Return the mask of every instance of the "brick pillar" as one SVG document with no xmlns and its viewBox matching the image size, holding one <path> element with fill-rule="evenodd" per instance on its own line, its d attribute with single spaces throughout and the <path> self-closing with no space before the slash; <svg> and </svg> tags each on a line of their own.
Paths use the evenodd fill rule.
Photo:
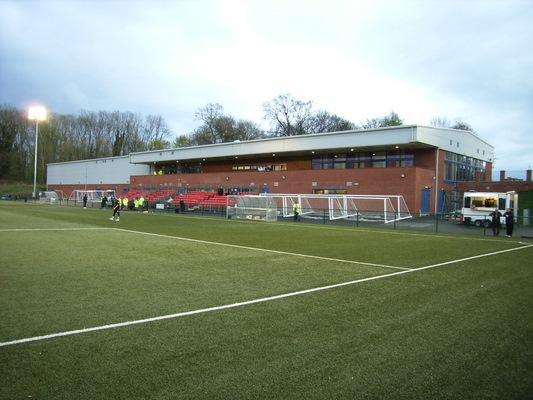
<svg viewBox="0 0 533 400">
<path fill-rule="evenodd" d="M 505 176 L 506 174 L 504 170 L 501 170 L 500 173 L 500 180 L 501 182 L 505 181 Z"/>
</svg>

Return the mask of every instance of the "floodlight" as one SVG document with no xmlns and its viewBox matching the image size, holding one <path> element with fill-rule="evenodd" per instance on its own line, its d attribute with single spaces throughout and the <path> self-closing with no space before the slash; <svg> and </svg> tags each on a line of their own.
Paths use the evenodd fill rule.
<svg viewBox="0 0 533 400">
<path fill-rule="evenodd" d="M 38 137 L 38 122 L 46 119 L 47 113 L 45 108 L 41 106 L 35 106 L 29 108 L 28 119 L 36 121 L 35 147 L 34 162 L 34 181 L 32 197 L 35 198 L 36 196 L 36 185 L 37 163 L 37 159 Z"/>
</svg>

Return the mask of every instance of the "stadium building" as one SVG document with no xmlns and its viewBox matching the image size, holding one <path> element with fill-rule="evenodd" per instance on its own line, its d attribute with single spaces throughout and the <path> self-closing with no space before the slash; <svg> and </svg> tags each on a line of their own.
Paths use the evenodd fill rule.
<svg viewBox="0 0 533 400">
<path fill-rule="evenodd" d="M 402 195 L 411 212 L 420 213 L 441 212 L 447 199 L 460 196 L 456 191 L 457 181 L 486 181 L 491 177 L 494 148 L 471 132 L 451 129 L 414 125 L 403 125 L 394 127 L 272 138 L 134 153 L 124 156 L 48 164 L 47 175 L 48 190 L 60 190 L 67 195 L 74 190 L 114 189 L 118 195 L 134 190 L 155 190 L 166 189 L 180 193 L 191 191 L 210 191 L 295 194 Z"/>
</svg>

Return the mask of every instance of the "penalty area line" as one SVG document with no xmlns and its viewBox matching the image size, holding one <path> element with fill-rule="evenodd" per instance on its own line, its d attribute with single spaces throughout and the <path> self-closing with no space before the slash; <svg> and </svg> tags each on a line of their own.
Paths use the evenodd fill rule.
<svg viewBox="0 0 533 400">
<path fill-rule="evenodd" d="M 409 268 L 401 267 L 357 261 L 325 257 L 305 254 L 288 252 L 284 251 L 268 249 L 246 246 L 224 243 L 182 237 L 159 234 L 154 233 L 137 231 L 118 228 L 112 228 L 112 229 L 125 232 L 171 239 L 186 241 L 197 243 L 243 249 L 255 251 L 279 254 L 307 258 L 344 263 L 392 269 L 403 270 L 412 270 Z"/>
<path fill-rule="evenodd" d="M 30 231 L 34 232 L 45 231 L 79 231 L 102 230 L 107 230 L 112 228 L 92 227 L 94 228 L 16 228 L 0 229 L 0 232 L 19 232 Z"/>
<path fill-rule="evenodd" d="M 49 339 L 86 333 L 148 323 L 205 313 L 217 311 L 239 307 L 276 300 L 336 288 L 355 284 L 385 278 L 415 271 L 417 270 L 406 270 L 384 275 L 380 275 L 353 281 L 340 283 L 326 286 L 273 296 L 224 305 L 161 316 L 106 325 L 45 335 L 21 339 L 0 343 L 0 347 L 13 345 Z"/>
<path fill-rule="evenodd" d="M 183 312 L 161 316 L 106 325 L 39 336 L 26 338 L 5 342 L 0 342 L 0 347 L 2 347 L 43 340 L 86 333 L 136 325 L 154 322 L 199 314 L 229 309 L 277 300 L 307 294 L 372 281 L 401 275 L 449 265 L 480 258 L 488 257 L 505 253 L 533 247 L 533 243 L 531 245 L 488 253 L 440 263 L 414 269 L 405 270 L 387 274 L 371 277 L 315 288 L 273 296 L 219 306 Z"/>
</svg>

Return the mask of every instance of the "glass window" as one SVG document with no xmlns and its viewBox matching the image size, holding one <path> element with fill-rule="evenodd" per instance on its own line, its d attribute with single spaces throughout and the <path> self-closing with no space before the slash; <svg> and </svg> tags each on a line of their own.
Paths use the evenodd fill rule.
<svg viewBox="0 0 533 400">
<path fill-rule="evenodd" d="M 371 163 L 372 157 L 371 153 L 361 153 L 360 157 L 359 168 L 369 168 L 371 167 Z"/>
<path fill-rule="evenodd" d="M 386 152 L 384 151 L 382 152 L 376 152 L 372 153 L 372 167 L 375 168 L 382 168 L 386 167 Z"/>
</svg>

